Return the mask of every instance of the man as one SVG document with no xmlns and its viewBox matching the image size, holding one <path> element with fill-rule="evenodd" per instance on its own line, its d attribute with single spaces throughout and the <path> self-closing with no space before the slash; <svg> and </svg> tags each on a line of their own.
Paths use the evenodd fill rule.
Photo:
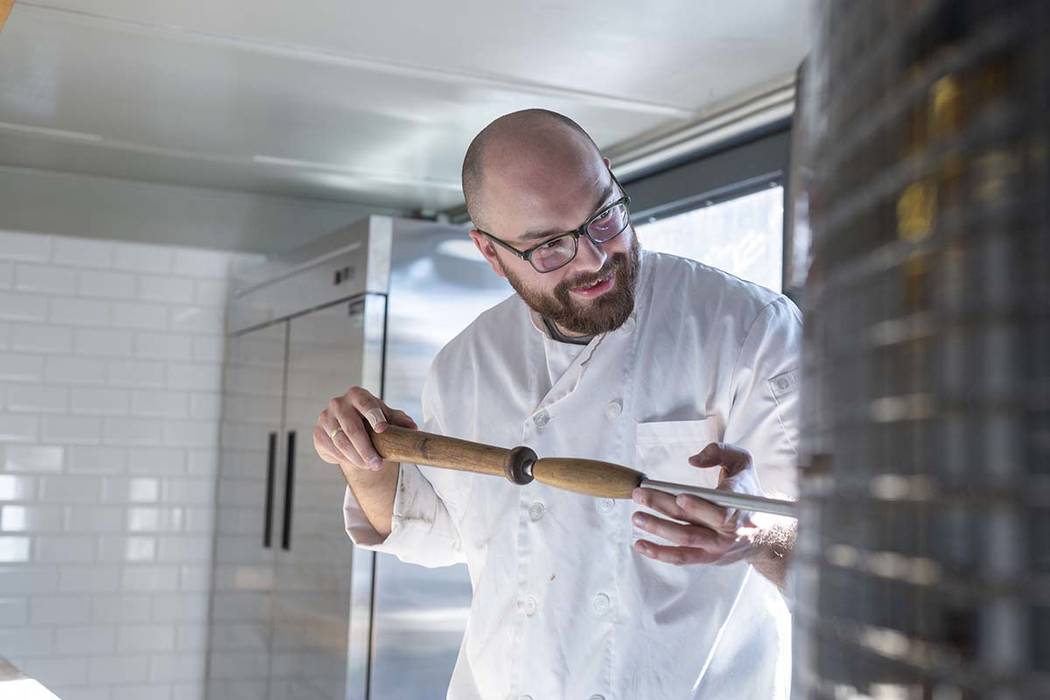
<svg viewBox="0 0 1050 700">
<path fill-rule="evenodd" d="M 584 457 L 635 466 L 651 477 L 755 493 L 794 493 L 797 362 L 801 325 L 798 311 L 786 298 L 698 263 L 641 250 L 629 220 L 629 199 L 590 137 L 566 116 L 530 109 L 500 117 L 477 136 L 465 156 L 462 185 L 473 224 L 470 236 L 495 273 L 508 279 L 517 294 L 484 313 L 438 354 L 423 393 L 424 430 L 502 446 L 529 445 L 541 456 Z M 348 533 L 356 544 L 429 567 L 466 561 L 474 589 L 470 618 L 448 692 L 448 698 L 575 698 L 645 700 L 664 698 L 787 698 L 790 666 L 790 618 L 780 592 L 789 540 L 747 513 L 731 513 L 700 499 L 636 490 L 637 513 L 630 502 L 589 498 L 534 483 L 524 488 L 490 477 L 381 461 L 362 426 L 365 419 L 379 432 L 389 424 L 416 427 L 411 418 L 357 387 L 332 401 L 319 418 L 314 443 L 322 459 L 341 466 L 349 486 L 345 508 Z"/>
</svg>

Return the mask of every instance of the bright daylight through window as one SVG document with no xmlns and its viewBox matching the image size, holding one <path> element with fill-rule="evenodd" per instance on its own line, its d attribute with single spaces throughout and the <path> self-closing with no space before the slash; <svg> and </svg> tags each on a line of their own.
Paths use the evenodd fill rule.
<svg viewBox="0 0 1050 700">
<path fill-rule="evenodd" d="M 693 210 L 649 223 L 638 223 L 636 228 L 639 239 L 646 250 L 665 252 L 697 260 L 778 292 L 782 290 L 783 230 L 783 187 L 777 186 L 713 205 Z"/>
</svg>

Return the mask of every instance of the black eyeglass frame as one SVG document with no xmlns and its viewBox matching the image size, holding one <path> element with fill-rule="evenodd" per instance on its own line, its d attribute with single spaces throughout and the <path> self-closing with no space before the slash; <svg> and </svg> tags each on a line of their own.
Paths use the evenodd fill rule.
<svg viewBox="0 0 1050 700">
<path fill-rule="evenodd" d="M 596 246 L 600 246 L 616 238 L 630 226 L 630 197 L 610 169 L 610 174 L 623 196 L 610 204 L 603 206 L 593 214 L 579 227 L 573 230 L 557 234 L 525 250 L 520 250 L 490 233 L 478 228 L 474 229 L 527 262 L 540 274 L 544 274 L 558 270 L 572 262 L 578 253 L 580 236 L 584 236 Z M 573 253 L 565 262 L 554 268 L 547 270 L 539 270 L 531 259 L 534 252 L 540 248 L 566 236 L 572 236 L 574 248 Z M 597 240 L 587 230 L 591 224 L 605 213 L 621 204 L 625 206 L 626 216 L 624 226 L 614 234 L 603 240 Z"/>
</svg>

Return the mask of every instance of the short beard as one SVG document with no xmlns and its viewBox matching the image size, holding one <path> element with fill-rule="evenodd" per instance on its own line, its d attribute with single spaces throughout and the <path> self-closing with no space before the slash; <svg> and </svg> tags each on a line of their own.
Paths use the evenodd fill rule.
<svg viewBox="0 0 1050 700">
<path fill-rule="evenodd" d="M 634 308 L 636 283 L 640 265 L 640 248 L 637 238 L 633 235 L 628 253 L 614 253 L 598 272 L 564 280 L 557 285 L 551 295 L 541 294 L 530 289 L 500 262 L 501 267 L 511 285 L 526 304 L 535 312 L 570 333 L 585 336 L 592 336 L 618 329 L 631 314 Z M 607 275 L 612 270 L 616 281 L 614 289 L 584 305 L 571 297 L 570 289 L 592 284 Z"/>
</svg>

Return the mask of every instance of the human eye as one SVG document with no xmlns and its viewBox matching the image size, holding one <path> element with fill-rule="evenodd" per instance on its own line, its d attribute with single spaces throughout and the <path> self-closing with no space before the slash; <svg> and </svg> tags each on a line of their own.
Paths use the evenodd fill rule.
<svg viewBox="0 0 1050 700">
<path fill-rule="evenodd" d="M 622 206 L 618 204 L 614 204 L 599 212 L 590 223 L 588 229 L 596 231 L 603 232 L 613 227 L 618 226 L 622 218 Z"/>
</svg>

